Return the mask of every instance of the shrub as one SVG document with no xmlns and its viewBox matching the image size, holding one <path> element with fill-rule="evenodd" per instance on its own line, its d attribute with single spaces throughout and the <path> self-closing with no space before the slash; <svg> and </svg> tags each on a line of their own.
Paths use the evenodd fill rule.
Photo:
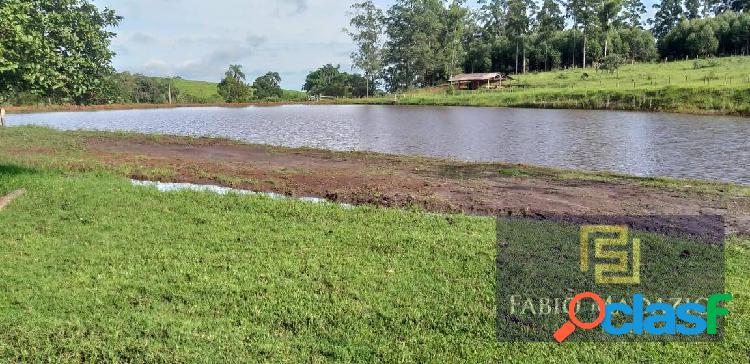
<svg viewBox="0 0 750 364">
<path fill-rule="evenodd" d="M 719 62 L 718 61 L 713 59 L 703 60 L 698 59 L 694 61 L 693 66 L 694 69 L 698 69 L 709 68 L 719 66 Z"/>
<path fill-rule="evenodd" d="M 616 71 L 624 64 L 625 60 L 623 57 L 618 54 L 610 54 L 604 57 L 599 67 L 600 70 L 607 71 L 613 73 Z"/>
</svg>

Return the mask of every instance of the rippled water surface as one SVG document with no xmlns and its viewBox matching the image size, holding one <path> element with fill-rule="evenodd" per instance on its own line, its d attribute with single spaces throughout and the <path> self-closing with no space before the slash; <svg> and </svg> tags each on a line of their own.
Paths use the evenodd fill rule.
<svg viewBox="0 0 750 364">
<path fill-rule="evenodd" d="M 470 161 L 500 161 L 589 170 L 606 170 L 644 176 L 665 176 L 730 181 L 750 184 L 750 119 L 727 117 L 624 112 L 451 107 L 366 106 L 292 106 L 234 108 L 190 108 L 9 115 L 9 125 L 38 124 L 68 130 L 77 129 L 115 130 L 200 136 L 221 136 L 248 142 L 288 146 L 306 146 L 337 150 L 363 150 L 402 154 L 446 157 Z"/>
</svg>

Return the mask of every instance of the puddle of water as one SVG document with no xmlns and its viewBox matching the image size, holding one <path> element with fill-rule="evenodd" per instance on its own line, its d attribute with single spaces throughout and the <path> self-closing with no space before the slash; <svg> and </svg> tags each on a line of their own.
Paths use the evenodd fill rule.
<svg viewBox="0 0 750 364">
<path fill-rule="evenodd" d="M 258 192 L 249 190 L 237 189 L 213 185 L 201 185 L 189 183 L 170 183 L 151 181 L 131 180 L 131 183 L 136 186 L 147 187 L 153 187 L 162 192 L 169 192 L 187 190 L 201 192 L 214 193 L 220 195 L 226 195 L 232 193 L 242 195 L 250 195 L 265 196 L 274 199 L 291 199 L 311 203 L 329 203 L 336 204 L 345 208 L 351 208 L 354 206 L 347 204 L 338 204 L 325 199 L 314 197 L 309 197 L 293 198 L 283 195 L 271 192 Z"/>
</svg>

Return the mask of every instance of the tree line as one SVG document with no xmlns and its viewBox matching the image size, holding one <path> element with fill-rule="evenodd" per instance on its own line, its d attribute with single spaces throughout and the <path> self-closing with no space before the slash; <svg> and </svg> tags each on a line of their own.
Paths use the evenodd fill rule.
<svg viewBox="0 0 750 364">
<path fill-rule="evenodd" d="M 351 7 L 349 27 L 345 30 L 357 47 L 351 56 L 353 66 L 361 70 L 367 83 L 380 85 L 391 91 L 430 86 L 444 82 L 454 74 L 484 72 L 523 73 L 573 67 L 598 67 L 611 69 L 623 62 L 645 62 L 693 57 L 745 54 L 750 53 L 750 0 L 663 0 L 654 6 L 657 10 L 653 19 L 643 19 L 647 9 L 641 0 L 477 0 L 473 7 L 464 0 L 397 0 L 387 9 L 378 8 L 371 0 L 357 2 Z"/>
<path fill-rule="evenodd" d="M 330 96 L 365 97 L 375 94 L 376 91 L 375 84 L 371 82 L 360 74 L 352 74 L 341 71 L 340 65 L 335 66 L 328 64 L 310 73 L 307 77 L 302 89 L 310 95 L 317 96 Z"/>
<path fill-rule="evenodd" d="M 269 72 L 264 75 L 257 78 L 252 85 L 246 82 L 246 76 L 242 69 L 242 65 L 232 64 L 225 73 L 224 79 L 219 83 L 217 87 L 219 95 L 228 103 L 238 103 L 256 101 L 260 100 L 267 101 L 280 100 L 283 96 L 283 91 L 280 86 L 281 78 L 278 72 Z"/>
</svg>

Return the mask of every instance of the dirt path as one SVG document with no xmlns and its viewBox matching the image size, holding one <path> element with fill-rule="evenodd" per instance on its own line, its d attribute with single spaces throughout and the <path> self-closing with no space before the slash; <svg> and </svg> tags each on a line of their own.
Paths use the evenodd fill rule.
<svg viewBox="0 0 750 364">
<path fill-rule="evenodd" d="M 126 163 L 155 168 L 167 168 L 175 170 L 177 174 L 163 181 L 216 184 L 301 197 L 308 196 L 322 197 L 339 202 L 395 207 L 418 206 L 430 211 L 443 212 L 461 212 L 480 215 L 519 214 L 534 216 L 637 214 L 641 215 L 662 214 L 707 215 L 718 214 L 726 216 L 730 232 L 750 232 L 750 197 L 726 197 L 719 194 L 673 191 L 643 185 L 634 180 L 596 181 L 581 179 L 562 179 L 552 175 L 502 175 L 501 170 L 514 171 L 513 166 L 505 164 L 475 164 L 433 159 L 391 156 L 368 153 L 346 153 L 315 150 L 304 150 L 240 144 L 229 141 L 209 139 L 160 138 L 158 142 L 149 138 L 99 138 L 87 138 L 86 144 L 97 159 L 112 165 Z M 132 178 L 148 178 L 135 174 Z"/>
<path fill-rule="evenodd" d="M 4 196 L 0 197 L 0 211 L 2 210 L 17 198 L 25 194 L 27 190 L 23 189 L 18 189 L 20 190 L 15 191 Z"/>
</svg>

